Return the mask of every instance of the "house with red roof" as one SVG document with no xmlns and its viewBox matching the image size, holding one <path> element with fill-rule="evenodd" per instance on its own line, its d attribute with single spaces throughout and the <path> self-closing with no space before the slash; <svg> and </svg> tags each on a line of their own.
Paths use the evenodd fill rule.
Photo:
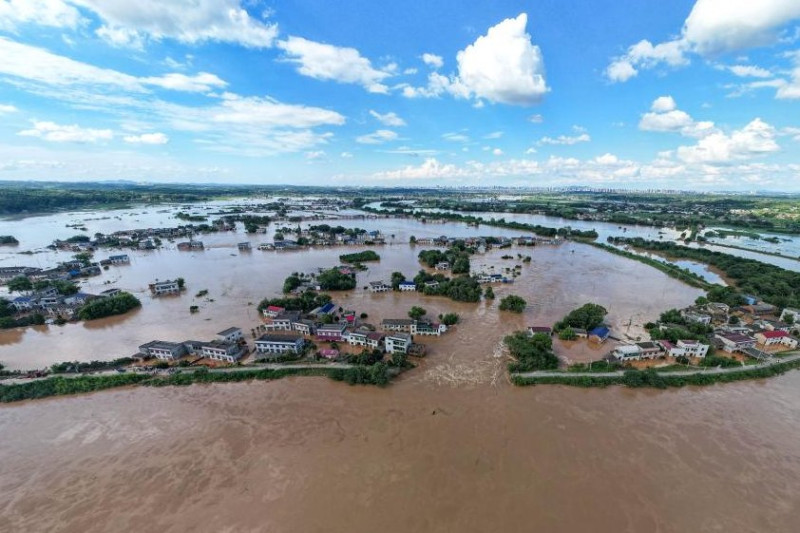
<svg viewBox="0 0 800 533">
<path fill-rule="evenodd" d="M 776 330 L 770 331 L 766 330 L 755 334 L 755 339 L 759 345 L 768 346 L 773 346 L 780 345 L 785 346 L 788 348 L 796 348 L 798 344 L 798 341 L 792 337 L 784 330 Z"/>
</svg>

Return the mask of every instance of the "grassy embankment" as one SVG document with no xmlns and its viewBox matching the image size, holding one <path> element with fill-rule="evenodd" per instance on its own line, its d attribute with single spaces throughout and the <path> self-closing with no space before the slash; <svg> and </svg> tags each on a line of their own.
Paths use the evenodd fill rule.
<svg viewBox="0 0 800 533">
<path fill-rule="evenodd" d="M 273 380 L 291 376 L 326 376 L 337 381 L 344 381 L 350 384 L 372 384 L 382 386 L 388 384 L 389 376 L 385 373 L 378 375 L 366 367 L 355 366 L 351 368 L 312 368 L 258 369 L 230 372 L 217 372 L 201 370 L 164 375 L 136 374 L 132 373 L 95 376 L 82 376 L 71 378 L 59 376 L 10 385 L 0 385 L 0 403 L 5 403 L 56 396 L 72 395 L 134 385 L 154 386 L 187 385 L 199 383 L 238 382 L 254 380 Z"/>
</svg>

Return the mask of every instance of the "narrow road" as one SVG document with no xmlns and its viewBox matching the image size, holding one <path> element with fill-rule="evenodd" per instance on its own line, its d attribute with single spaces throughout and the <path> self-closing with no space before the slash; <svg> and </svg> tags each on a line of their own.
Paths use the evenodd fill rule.
<svg viewBox="0 0 800 533">
<path fill-rule="evenodd" d="M 764 368 L 794 361 L 800 359 L 800 352 L 795 352 L 790 355 L 778 358 L 772 358 L 765 362 L 760 363 L 756 365 L 745 365 L 738 367 L 711 367 L 700 370 L 685 370 L 664 372 L 663 375 L 676 376 L 686 376 L 700 374 L 720 374 L 737 373 L 756 368 Z M 553 377 L 562 377 L 566 376 L 575 377 L 595 377 L 599 378 L 608 377 L 620 377 L 624 375 L 625 370 L 620 370 L 611 372 L 576 372 L 554 371 L 536 371 L 516 373 L 511 375 L 526 378 Z"/>
</svg>

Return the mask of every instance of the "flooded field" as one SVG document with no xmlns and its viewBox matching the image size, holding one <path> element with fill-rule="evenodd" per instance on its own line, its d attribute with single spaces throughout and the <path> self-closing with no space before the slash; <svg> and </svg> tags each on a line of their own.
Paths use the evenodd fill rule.
<svg viewBox="0 0 800 533">
<path fill-rule="evenodd" d="M 644 265 L 582 244 L 501 250 L 471 257 L 474 271 L 496 271 L 522 264 L 522 275 L 512 284 L 495 286 L 497 301 L 468 304 L 411 293 L 370 294 L 362 288 L 370 279 L 388 279 L 393 270 L 412 275 L 418 270 L 417 248 L 406 244 L 409 236 L 515 235 L 520 232 L 403 220 L 342 221 L 343 225 L 383 230 L 392 244 L 376 248 L 382 260 L 359 274 L 357 290 L 333 295 L 339 305 L 368 313 L 370 321 L 405 315 L 411 305 L 423 305 L 431 316 L 455 310 L 463 320 L 442 338 L 426 339 L 430 355 L 386 389 L 349 386 L 322 378 L 293 378 L 276 381 L 158 389 L 135 388 L 0 407 L 0 531 L 104 532 L 108 531 L 431 532 L 539 531 L 796 532 L 800 483 L 800 372 L 767 381 L 665 391 L 587 390 L 551 386 L 516 388 L 508 383 L 500 341 L 505 334 L 529 325 L 551 325 L 572 308 L 590 301 L 607 306 L 615 336 L 636 338 L 642 325 L 670 307 L 684 307 L 702 293 Z M 286 274 L 337 264 L 344 247 L 290 252 L 237 252 L 235 242 L 271 240 L 271 235 L 247 236 L 241 232 L 204 235 L 205 252 L 179 252 L 174 249 L 131 253 L 132 264 L 113 268 L 84 283 L 89 292 L 117 285 L 142 297 L 143 308 L 126 316 L 82 324 L 0 332 L 0 359 L 10 368 L 42 367 L 63 360 L 109 359 L 130 354 L 149 339 L 208 338 L 231 324 L 248 330 L 259 322 L 255 306 L 262 297 L 277 295 Z M 150 280 L 184 276 L 189 290 L 182 296 L 153 300 L 146 291 Z M 573 361 L 594 359 L 612 347 L 555 343 L 558 354 Z M 507 293 L 521 294 L 530 304 L 522 316 L 499 312 L 495 306 Z M 50 251 L 21 259 L 37 258 L 47 266 L 71 254 Z M 177 225 L 168 213 L 152 214 L 166 225 Z M 516 254 L 533 256 L 530 265 L 521 262 Z M 210 301 L 193 295 L 208 288 Z M 200 305 L 200 313 L 191 316 L 189 305 Z"/>
</svg>

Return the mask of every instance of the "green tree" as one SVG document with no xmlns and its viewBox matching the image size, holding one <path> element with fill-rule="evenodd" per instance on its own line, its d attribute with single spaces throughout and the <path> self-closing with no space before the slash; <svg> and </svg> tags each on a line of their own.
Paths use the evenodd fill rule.
<svg viewBox="0 0 800 533">
<path fill-rule="evenodd" d="M 551 336 L 541 333 L 531 336 L 526 332 L 519 331 L 504 338 L 504 342 L 508 348 L 510 353 L 516 361 L 509 365 L 509 370 L 513 372 L 554 369 L 558 367 L 559 360 L 552 350 L 552 341 Z"/>
<path fill-rule="evenodd" d="M 420 320 L 423 316 L 427 314 L 426 309 L 418 306 L 413 306 L 408 313 L 409 317 L 414 320 Z"/>
<path fill-rule="evenodd" d="M 32 282 L 25 276 L 18 276 L 11 279 L 7 284 L 9 292 L 16 292 L 31 291 L 33 288 Z"/>
<path fill-rule="evenodd" d="M 450 326 L 458 323 L 460 319 L 459 315 L 456 313 L 447 313 L 443 315 L 440 315 L 440 319 L 445 326 Z"/>
<path fill-rule="evenodd" d="M 181 290 L 183 289 L 185 285 L 185 281 L 184 278 L 180 277 L 178 277 L 176 281 L 179 288 Z"/>
<path fill-rule="evenodd" d="M 484 293 L 484 297 L 491 300 L 495 299 L 495 295 L 492 287 L 488 285 L 485 289 Z"/>
<path fill-rule="evenodd" d="M 500 311 L 509 311 L 517 313 L 522 313 L 524 310 L 527 304 L 525 300 L 519 296 L 515 295 L 510 295 L 501 299 L 499 307 Z"/>
<path fill-rule="evenodd" d="M 140 307 L 141 303 L 136 297 L 129 293 L 125 292 L 121 292 L 113 296 L 95 299 L 88 302 L 78 310 L 78 317 L 82 320 L 91 320 L 116 315 L 123 314 L 135 308 Z"/>
<path fill-rule="evenodd" d="M 558 335 L 559 339 L 569 341 L 574 340 L 578 337 L 572 327 L 568 326 L 560 331 Z"/>
<path fill-rule="evenodd" d="M 406 277 L 400 272 L 395 271 L 391 275 L 391 283 L 393 290 L 398 291 L 400 283 L 406 281 Z"/>
<path fill-rule="evenodd" d="M 592 303 L 588 303 L 572 311 L 559 322 L 555 326 L 556 331 L 560 331 L 568 327 L 590 330 L 602 324 L 607 312 L 605 308 L 597 304 Z"/>
</svg>

